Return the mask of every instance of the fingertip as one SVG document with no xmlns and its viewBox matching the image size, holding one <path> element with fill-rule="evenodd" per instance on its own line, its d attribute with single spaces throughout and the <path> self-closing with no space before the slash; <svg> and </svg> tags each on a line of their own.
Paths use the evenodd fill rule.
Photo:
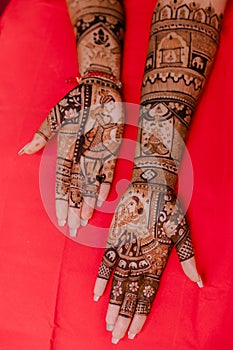
<svg viewBox="0 0 233 350">
<path fill-rule="evenodd" d="M 128 334 L 128 339 L 133 340 L 136 336 L 136 334 L 132 333 L 129 331 Z"/>
<path fill-rule="evenodd" d="M 113 344 L 117 344 L 118 343 L 120 339 L 113 337 L 112 338 L 112 342 Z"/>
<path fill-rule="evenodd" d="M 114 328 L 114 325 L 108 324 L 106 326 L 106 330 L 110 332 L 112 332 Z"/>
<path fill-rule="evenodd" d="M 102 183 L 100 186 L 99 190 L 99 194 L 97 200 L 97 206 L 100 207 L 101 207 L 104 202 L 107 198 L 109 194 L 111 187 L 112 186 L 108 183 Z"/>
<path fill-rule="evenodd" d="M 74 237 L 72 238 L 76 237 L 77 233 L 77 230 L 79 229 L 75 228 L 69 228 L 69 233 L 70 237 Z"/>
<path fill-rule="evenodd" d="M 62 227 L 65 226 L 66 222 L 66 220 L 64 220 L 60 219 L 62 220 L 58 219 L 58 226 Z"/>
<path fill-rule="evenodd" d="M 22 150 L 19 150 L 17 154 L 20 156 L 24 154 L 24 149 L 20 149 Z"/>
<path fill-rule="evenodd" d="M 132 340 L 140 333 L 147 319 L 147 315 L 139 314 L 135 314 L 131 323 L 128 333 L 128 338 Z"/>
<path fill-rule="evenodd" d="M 96 303 L 100 298 L 100 296 L 96 295 L 94 295 L 93 299 Z"/>
<path fill-rule="evenodd" d="M 99 298 L 103 295 L 106 288 L 107 284 L 108 281 L 104 279 L 97 277 L 94 288 L 94 296 L 98 296 Z"/>
<path fill-rule="evenodd" d="M 100 207 L 98 208 L 102 207 L 103 203 L 103 201 L 99 200 L 97 200 L 97 207 Z"/>
<path fill-rule="evenodd" d="M 203 287 L 204 289 L 204 285 L 202 280 L 200 276 L 200 278 L 199 281 L 197 283 L 198 287 L 202 289 Z"/>
<path fill-rule="evenodd" d="M 95 206 L 96 204 L 96 198 L 93 198 L 83 197 L 83 202 L 81 210 L 81 218 L 82 226 L 86 226 L 93 215 Z"/>
<path fill-rule="evenodd" d="M 75 238 L 77 234 L 78 230 L 80 226 L 80 209 L 75 208 L 71 207 L 69 207 L 68 210 L 68 219 L 69 233 L 70 237 Z M 66 213 L 64 209 L 64 216 L 65 214 Z"/>
<path fill-rule="evenodd" d="M 87 227 L 88 221 L 88 220 L 81 219 L 81 226 L 85 227 L 86 225 Z"/>
<path fill-rule="evenodd" d="M 192 282 L 196 282 L 196 283 L 200 281 L 201 280 L 200 275 L 197 270 L 195 259 L 194 257 L 193 257 L 189 259 L 181 262 L 181 265 L 185 274 Z"/>
</svg>

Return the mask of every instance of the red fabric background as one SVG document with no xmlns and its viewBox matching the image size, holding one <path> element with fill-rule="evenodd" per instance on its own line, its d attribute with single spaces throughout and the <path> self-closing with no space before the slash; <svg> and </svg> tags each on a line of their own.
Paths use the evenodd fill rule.
<svg viewBox="0 0 233 350">
<path fill-rule="evenodd" d="M 41 154 L 19 157 L 17 152 L 30 138 L 50 109 L 70 88 L 63 80 L 76 73 L 76 60 L 75 45 L 64 0 L 12 0 L 1 18 L 0 51 L 0 146 L 1 174 L 0 221 L 1 232 L 0 256 L 0 350 L 57 350 L 112 349 L 111 334 L 105 331 L 105 315 L 108 298 L 108 292 L 97 304 L 92 301 L 92 290 L 103 249 L 86 247 L 63 236 L 50 221 L 41 202 L 38 178 Z M 232 349 L 233 345 L 232 323 L 233 319 L 233 266 L 232 262 L 233 244 L 232 226 L 233 164 L 232 160 L 233 138 L 232 86 L 233 70 L 232 60 L 233 48 L 233 4 L 230 0 L 225 17 L 220 46 L 215 66 L 196 114 L 188 142 L 194 170 L 194 190 L 189 210 L 189 214 L 199 267 L 206 287 L 201 290 L 184 276 L 176 255 L 172 255 L 167 267 L 150 317 L 141 335 L 133 341 L 125 339 L 117 345 L 119 350 L 139 349 L 188 350 L 192 349 L 205 350 Z M 125 100 L 138 104 L 151 16 L 155 0 L 126 0 L 127 26 L 123 74 Z M 129 128 L 127 137 L 135 137 L 135 129 Z M 118 180 L 122 175 L 121 170 L 118 166 Z M 129 170 L 125 170 L 123 175 L 129 177 Z"/>
</svg>

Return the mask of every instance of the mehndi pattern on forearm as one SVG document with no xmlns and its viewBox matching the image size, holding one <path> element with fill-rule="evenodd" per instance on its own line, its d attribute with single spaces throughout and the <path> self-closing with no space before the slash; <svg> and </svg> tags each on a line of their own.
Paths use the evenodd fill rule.
<svg viewBox="0 0 233 350">
<path fill-rule="evenodd" d="M 139 144 L 136 151 L 135 162 L 135 175 L 137 179 L 146 179 L 150 182 L 165 183 L 174 188 L 177 176 L 177 172 L 184 148 L 184 142 L 192 119 L 193 113 L 211 68 L 218 45 L 222 16 L 215 13 L 214 7 L 202 8 L 200 1 L 187 3 L 181 0 L 168 2 L 159 1 L 154 12 L 142 90 L 141 103 L 145 107 L 141 109 L 138 140 Z"/>
<path fill-rule="evenodd" d="M 82 0 L 78 1 L 68 1 L 68 5 L 73 25 L 75 29 L 77 45 L 79 67 L 79 71 L 82 76 L 91 70 L 97 71 L 112 75 L 118 79 L 120 78 L 121 51 L 122 51 L 124 26 L 124 16 L 122 2 L 117 0 Z"/>
</svg>

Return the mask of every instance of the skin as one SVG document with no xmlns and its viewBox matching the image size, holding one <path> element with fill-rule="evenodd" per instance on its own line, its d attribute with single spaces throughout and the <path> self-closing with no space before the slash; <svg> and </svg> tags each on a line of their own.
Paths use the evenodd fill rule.
<svg viewBox="0 0 233 350">
<path fill-rule="evenodd" d="M 75 87 L 53 108 L 36 133 L 31 141 L 20 150 L 19 154 L 32 154 L 41 149 L 54 134 L 58 132 L 58 148 L 56 186 L 56 213 L 59 225 L 63 226 L 67 223 L 69 228 L 70 236 L 75 237 L 80 225 L 86 226 L 93 214 L 95 206 L 101 206 L 108 196 L 113 178 L 116 159 L 123 132 L 124 118 L 119 89 L 120 83 L 121 54 L 124 23 L 123 7 L 118 0 L 110 0 L 111 8 L 108 0 L 101 1 L 97 0 L 87 0 L 74 1 L 67 1 L 67 3 L 77 42 L 77 52 L 80 77 L 73 82 Z"/>
<path fill-rule="evenodd" d="M 152 307 L 163 271 L 172 248 L 175 247 L 184 272 L 191 281 L 198 283 L 199 287 L 204 287 L 196 267 L 188 222 L 174 191 L 177 178 L 177 172 L 182 156 L 185 140 L 191 124 L 192 117 L 213 63 L 219 40 L 221 14 L 224 10 L 227 1 L 176 1 L 164 0 L 158 2 L 153 17 L 145 72 L 142 86 L 141 101 L 142 106 L 139 119 L 138 140 L 136 150 L 131 184 L 118 205 L 111 225 L 107 244 L 94 289 L 94 300 L 98 300 L 103 294 L 109 279 L 114 271 L 110 300 L 106 318 L 107 330 L 112 331 L 112 341 L 115 345 L 127 334 L 131 340 L 140 332 Z M 202 31 L 204 26 L 200 22 L 205 23 L 212 32 L 211 36 Z M 171 8 L 173 12 L 172 19 L 173 27 L 169 21 Z M 213 19 L 209 22 L 205 18 L 215 18 L 217 14 L 217 22 Z M 187 25 L 185 32 L 178 27 Z M 180 9 L 181 4 L 189 6 Z"/>
<path fill-rule="evenodd" d="M 202 281 L 196 267 L 188 223 L 181 206 L 175 195 L 174 190 L 177 178 L 177 172 L 182 156 L 185 138 L 190 126 L 193 114 L 213 62 L 218 43 L 219 28 L 213 31 L 212 39 L 199 31 L 190 33 L 196 38 L 195 42 L 207 42 L 206 48 L 201 45 L 193 51 L 192 61 L 188 60 L 190 45 L 186 36 L 174 28 L 164 32 L 161 22 L 169 16 L 169 10 L 163 11 L 162 17 L 156 16 L 166 4 L 175 8 L 181 5 L 198 6 L 204 9 L 211 7 L 208 16 L 219 15 L 224 12 L 226 0 L 204 1 L 195 2 L 182 0 L 163 0 L 158 3 L 153 20 L 149 45 L 148 56 L 142 88 L 141 103 L 143 107 L 140 114 L 138 138 L 131 184 L 122 198 L 116 210 L 111 226 L 107 244 L 94 289 L 94 298 L 96 302 L 103 294 L 111 274 L 115 271 L 109 305 L 106 317 L 107 330 L 112 331 L 112 341 L 115 345 L 128 332 L 129 339 L 133 339 L 141 330 L 151 309 L 163 271 L 172 248 L 175 247 L 183 269 L 188 278 L 202 287 Z M 91 95 L 91 104 L 101 104 L 100 99 L 104 99 L 107 111 L 120 100 L 120 95 L 115 87 L 102 94 L 99 82 L 91 83 L 84 79 L 82 84 L 64 98 L 69 100 L 68 107 L 64 109 L 64 99 L 53 109 L 31 142 L 22 148 L 21 153 L 32 154 L 44 146 L 53 133 L 59 129 L 66 117 L 77 113 L 70 109 L 70 104 L 82 94 L 81 107 L 78 120 L 73 119 L 71 123 L 64 125 L 64 131 L 60 132 L 58 152 L 63 162 L 57 164 L 63 175 L 66 162 L 73 164 L 68 169 L 67 179 L 58 176 L 57 185 L 65 188 L 64 195 L 58 190 L 57 203 L 58 222 L 62 225 L 68 221 L 71 235 L 75 235 L 82 219 L 85 224 L 92 214 L 96 201 L 102 202 L 107 196 L 113 177 L 109 177 L 107 182 L 94 183 L 94 190 L 89 190 L 88 174 L 102 175 L 100 165 L 104 158 L 104 165 L 114 167 L 118 145 L 114 142 L 115 132 L 110 138 L 106 127 L 115 125 L 120 136 L 123 120 L 120 109 L 116 114 L 120 115 L 119 119 L 112 121 L 106 120 L 103 115 L 112 115 L 102 110 L 102 118 L 99 109 L 87 119 L 82 133 L 85 137 L 83 149 L 77 148 L 81 157 L 74 157 L 77 140 L 72 134 L 79 132 L 85 100 L 85 85 L 91 86 L 95 93 Z M 76 31 L 80 73 L 84 76 L 91 64 L 99 65 L 100 61 L 93 61 L 93 54 L 99 46 L 108 52 L 102 63 L 108 67 L 113 61 L 113 73 L 116 79 L 120 79 L 120 48 L 108 51 L 106 32 L 98 32 L 94 29 L 90 41 L 80 30 L 81 26 L 76 26 L 80 18 L 85 15 L 87 1 L 68 1 L 72 21 Z M 102 142 L 106 140 L 114 145 L 114 157 L 99 157 L 95 168 L 89 159 L 95 137 L 102 134 Z M 47 127 L 56 111 L 59 122 L 53 129 Z M 203 18 L 203 13 L 199 12 L 191 21 L 198 25 Z M 95 13 L 98 13 L 99 0 L 88 0 L 88 4 L 95 7 Z M 116 6 L 120 4 L 113 0 L 103 0 L 102 5 L 109 1 Z M 176 70 L 182 62 L 182 75 Z M 187 12 L 180 12 L 180 17 L 185 16 Z M 71 201 L 75 197 L 83 200 Z M 213 20 L 212 26 L 219 25 Z M 111 52 L 115 52 L 114 61 Z M 190 96 L 187 100 L 182 95 Z M 83 174 L 78 179 L 76 174 Z M 84 187 L 86 192 L 79 189 Z M 183 51 L 179 53 L 180 46 Z"/>
</svg>

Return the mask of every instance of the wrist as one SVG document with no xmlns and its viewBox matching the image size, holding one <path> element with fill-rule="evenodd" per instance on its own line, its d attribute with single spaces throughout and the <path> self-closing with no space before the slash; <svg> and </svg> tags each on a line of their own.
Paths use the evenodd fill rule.
<svg viewBox="0 0 233 350">
<path fill-rule="evenodd" d="M 107 67 L 92 65 L 90 65 L 90 68 L 86 70 L 84 74 L 83 75 L 79 74 L 76 76 L 71 77 L 66 80 L 66 83 L 79 85 L 82 83 L 96 83 L 106 87 L 117 89 L 117 90 L 121 89 L 122 85 L 121 81 L 120 80 L 116 78 L 116 76 L 111 73 L 111 70 Z"/>
</svg>

